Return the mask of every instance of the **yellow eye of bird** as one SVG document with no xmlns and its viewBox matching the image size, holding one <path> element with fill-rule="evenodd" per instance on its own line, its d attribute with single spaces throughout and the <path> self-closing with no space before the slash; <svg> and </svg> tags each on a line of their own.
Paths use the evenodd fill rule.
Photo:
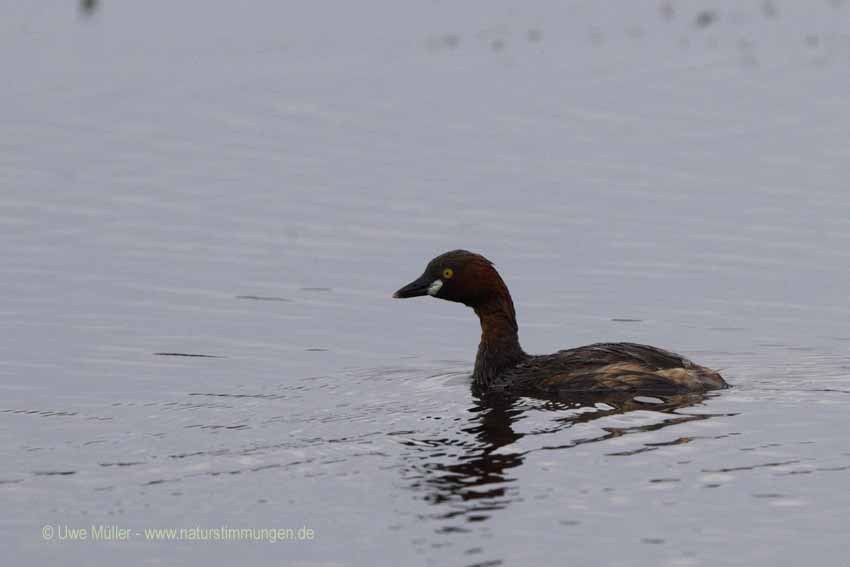
<svg viewBox="0 0 850 567">
<path fill-rule="evenodd" d="M 442 274 L 445 279 L 449 279 L 452 278 L 453 274 L 453 270 L 450 268 L 445 268 L 442 273 Z"/>
</svg>

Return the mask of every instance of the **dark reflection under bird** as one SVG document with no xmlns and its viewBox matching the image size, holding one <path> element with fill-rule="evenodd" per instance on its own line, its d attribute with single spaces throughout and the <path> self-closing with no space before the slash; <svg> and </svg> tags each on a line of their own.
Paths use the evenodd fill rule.
<svg viewBox="0 0 850 567">
<path fill-rule="evenodd" d="M 452 522 L 447 531 L 461 531 L 468 529 L 456 523 L 486 521 L 493 513 L 506 508 L 522 498 L 522 490 L 513 471 L 522 465 L 530 452 L 545 450 L 566 450 L 583 444 L 600 442 L 635 433 L 655 431 L 687 422 L 708 419 L 721 414 L 681 412 L 685 409 L 702 404 L 706 394 L 689 394 L 666 396 L 649 401 L 627 393 L 611 393 L 607 395 L 565 394 L 559 399 L 544 398 L 540 399 L 493 394 L 479 396 L 468 410 L 471 416 L 458 430 L 436 437 L 405 441 L 409 450 L 405 460 L 404 477 L 412 489 L 421 493 L 425 500 L 439 507 L 430 517 Z M 598 434 L 561 441 L 569 436 L 560 434 L 574 426 L 638 410 L 650 411 L 660 415 L 654 423 L 623 427 L 601 427 Z M 517 432 L 516 424 L 531 417 L 534 412 L 545 412 L 552 416 L 547 426 L 528 432 Z M 510 449 L 523 437 L 544 435 L 553 442 L 531 450 Z M 687 438 L 680 438 L 676 443 L 687 442 Z"/>
</svg>

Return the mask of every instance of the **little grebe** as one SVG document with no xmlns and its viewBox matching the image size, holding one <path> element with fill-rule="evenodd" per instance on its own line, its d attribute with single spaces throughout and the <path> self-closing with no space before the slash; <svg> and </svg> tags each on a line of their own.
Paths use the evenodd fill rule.
<svg viewBox="0 0 850 567">
<path fill-rule="evenodd" d="M 671 352 L 645 345 L 630 343 L 600 343 L 561 351 L 548 355 L 528 355 L 520 346 L 514 306 L 506 285 L 490 261 L 480 255 L 463 250 L 454 250 L 433 259 L 419 278 L 398 290 L 393 297 L 405 298 L 429 295 L 442 299 L 462 303 L 474 309 L 480 320 L 482 334 L 472 377 L 474 386 L 483 391 L 540 392 L 621 392 L 668 393 L 701 392 L 729 387 L 718 373 Z"/>
</svg>

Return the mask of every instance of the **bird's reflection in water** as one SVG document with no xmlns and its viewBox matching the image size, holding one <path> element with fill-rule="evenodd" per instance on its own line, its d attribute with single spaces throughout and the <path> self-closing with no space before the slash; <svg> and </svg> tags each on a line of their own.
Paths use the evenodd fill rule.
<svg viewBox="0 0 850 567">
<path fill-rule="evenodd" d="M 425 499 L 434 504 L 448 504 L 449 510 L 436 515 L 441 518 L 453 518 L 464 514 L 470 522 L 487 518 L 488 511 L 504 508 L 517 494 L 507 485 L 514 480 L 508 474 L 510 470 L 522 464 L 524 456 L 522 452 L 501 449 L 511 445 L 525 435 L 514 431 L 512 424 L 522 419 L 527 406 L 518 399 L 478 399 L 468 411 L 473 414 L 456 435 L 448 431 L 446 437 L 405 442 L 412 449 L 405 475 L 412 483 L 412 487 L 425 493 Z M 452 531 L 463 531 L 463 528 L 448 528 Z"/>
<path fill-rule="evenodd" d="M 468 522 L 484 522 L 492 512 L 505 508 L 521 498 L 520 488 L 511 470 L 522 465 L 526 456 L 533 451 L 567 449 L 584 444 L 602 441 L 634 433 L 654 431 L 670 426 L 713 417 L 719 414 L 681 412 L 686 408 L 701 404 L 706 395 L 692 394 L 652 398 L 621 394 L 610 396 L 572 396 L 556 400 L 548 399 L 497 397 L 478 397 L 468 411 L 473 415 L 457 431 L 447 431 L 440 438 L 410 440 L 404 443 L 410 448 L 404 474 L 413 489 L 423 492 L 425 500 L 441 507 L 434 513 L 424 515 L 429 518 L 464 520 Z M 652 422 L 631 426 L 601 426 L 592 436 L 571 438 L 561 443 L 561 432 L 577 425 L 637 410 L 652 412 Z M 536 448 L 520 450 L 516 442 L 525 436 L 547 435 L 545 442 L 535 443 Z M 538 424 L 540 416 L 534 412 L 547 412 L 553 415 L 541 426 L 524 427 L 525 432 L 519 432 L 514 428 L 525 419 Z M 453 522 L 451 527 L 440 528 L 444 532 L 468 531 Z M 686 442 L 691 438 L 681 438 L 674 442 L 653 444 L 658 445 Z M 623 455 L 652 450 L 648 443 L 644 448 Z"/>
</svg>

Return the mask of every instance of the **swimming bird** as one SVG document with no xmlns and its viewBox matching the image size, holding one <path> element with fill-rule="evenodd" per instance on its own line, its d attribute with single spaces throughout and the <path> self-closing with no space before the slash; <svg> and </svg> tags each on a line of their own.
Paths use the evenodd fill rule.
<svg viewBox="0 0 850 567">
<path fill-rule="evenodd" d="M 607 393 L 620 392 L 670 394 L 701 392 L 729 387 L 719 373 L 666 350 L 636 343 L 598 343 L 544 355 L 528 355 L 520 345 L 514 304 L 507 287 L 491 261 L 479 254 L 463 250 L 453 250 L 440 255 L 430 261 L 420 277 L 395 292 L 394 298 L 407 298 L 425 296 L 461 303 L 473 309 L 479 318 L 482 332 L 472 377 L 474 387 L 481 392 L 539 393 Z"/>
</svg>

